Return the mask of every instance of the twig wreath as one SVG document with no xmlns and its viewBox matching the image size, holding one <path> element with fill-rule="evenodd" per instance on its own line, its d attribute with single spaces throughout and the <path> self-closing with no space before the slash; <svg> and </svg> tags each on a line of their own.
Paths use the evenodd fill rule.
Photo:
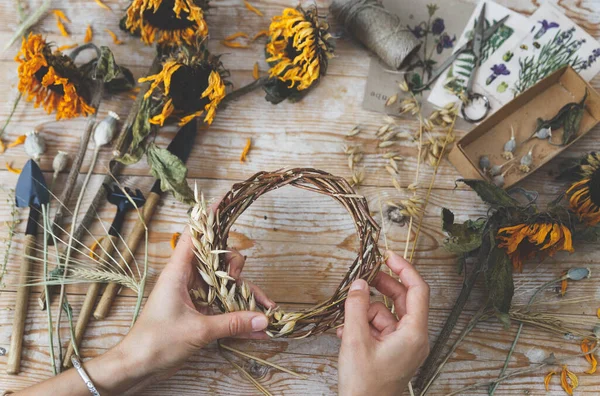
<svg viewBox="0 0 600 396">
<path fill-rule="evenodd" d="M 301 338 L 322 333 L 341 324 L 344 318 L 344 304 L 350 284 L 355 280 L 360 278 L 370 283 L 378 273 L 383 260 L 377 244 L 381 228 L 370 215 L 366 199 L 362 195 L 357 195 L 345 179 L 320 170 L 307 168 L 296 168 L 271 172 L 260 172 L 243 182 L 235 184 L 222 200 L 215 212 L 208 208 L 203 196 L 196 189 L 195 194 L 196 203 L 191 212 L 190 219 L 190 228 L 199 270 L 201 276 L 208 286 L 208 291 L 198 290 L 195 297 L 207 305 L 215 304 L 222 312 L 245 310 L 262 311 L 268 316 L 270 323 L 266 332 L 271 337 L 288 337 Z M 353 219 L 359 241 L 358 254 L 348 271 L 331 297 L 309 309 L 298 312 L 284 312 L 281 308 L 267 309 L 256 302 L 253 294 L 245 282 L 238 282 L 230 276 L 225 254 L 228 250 L 227 243 L 230 229 L 240 215 L 255 201 L 262 195 L 287 185 L 330 196 L 344 206 Z"/>
</svg>

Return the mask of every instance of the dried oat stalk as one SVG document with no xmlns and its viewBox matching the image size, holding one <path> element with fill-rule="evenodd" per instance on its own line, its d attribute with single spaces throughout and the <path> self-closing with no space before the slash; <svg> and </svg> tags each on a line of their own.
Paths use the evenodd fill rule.
<svg viewBox="0 0 600 396">
<path fill-rule="evenodd" d="M 271 172 L 259 172 L 244 182 L 235 184 L 222 200 L 214 213 L 209 209 L 203 195 L 196 190 L 195 195 L 196 203 L 191 212 L 190 219 L 190 227 L 199 273 L 208 286 L 208 293 L 200 292 L 197 296 L 206 304 L 215 305 L 223 312 L 246 310 L 262 311 L 268 316 L 270 323 L 266 332 L 271 337 L 285 337 L 302 338 L 321 333 L 344 322 L 344 303 L 350 284 L 355 280 L 361 278 L 370 283 L 378 273 L 383 259 L 377 245 L 380 231 L 379 227 L 370 214 L 366 199 L 356 193 L 345 179 L 320 170 L 305 168 L 296 168 Z M 311 191 L 329 196 L 342 204 L 353 218 L 360 243 L 357 256 L 348 271 L 331 297 L 309 309 L 298 312 L 285 312 L 282 308 L 267 309 L 256 302 L 255 298 L 247 284 L 243 282 L 238 284 L 229 274 L 229 269 L 223 255 L 228 249 L 227 243 L 229 231 L 239 216 L 256 200 L 264 194 L 287 185 Z"/>
</svg>

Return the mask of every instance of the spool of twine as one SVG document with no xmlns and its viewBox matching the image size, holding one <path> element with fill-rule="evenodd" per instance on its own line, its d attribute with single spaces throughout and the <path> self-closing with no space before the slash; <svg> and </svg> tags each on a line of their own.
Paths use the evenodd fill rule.
<svg viewBox="0 0 600 396">
<path fill-rule="evenodd" d="M 393 15 L 375 0 L 333 0 L 330 10 L 339 22 L 356 38 L 379 57 L 390 67 L 397 70 L 401 67 L 408 56 L 419 47 L 420 43 L 410 32 L 402 26 L 397 16 Z"/>
</svg>

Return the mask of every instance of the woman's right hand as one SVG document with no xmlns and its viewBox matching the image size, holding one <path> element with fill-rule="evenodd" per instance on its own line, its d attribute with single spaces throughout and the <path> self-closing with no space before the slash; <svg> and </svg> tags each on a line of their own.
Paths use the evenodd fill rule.
<svg viewBox="0 0 600 396">
<path fill-rule="evenodd" d="M 371 303 L 368 284 L 363 280 L 357 280 L 352 283 L 345 304 L 345 318 L 344 327 L 338 329 L 337 334 L 342 340 L 339 358 L 339 395 L 398 395 L 402 393 L 410 380 L 429 353 L 428 332 L 429 286 L 409 262 L 393 252 L 388 252 L 387 266 L 398 276 L 401 282 L 380 271 L 372 284 L 378 291 L 392 300 L 399 320 L 380 302 Z"/>
</svg>

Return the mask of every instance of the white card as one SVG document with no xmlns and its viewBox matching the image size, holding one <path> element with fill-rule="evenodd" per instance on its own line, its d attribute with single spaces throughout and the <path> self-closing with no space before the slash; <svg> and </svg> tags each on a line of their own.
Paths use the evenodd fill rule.
<svg viewBox="0 0 600 396">
<path fill-rule="evenodd" d="M 490 58 L 481 67 L 482 78 L 478 78 L 474 91 L 486 94 L 492 103 L 492 112 L 498 109 L 545 77 L 567 64 L 571 65 L 586 81 L 591 80 L 600 70 L 600 44 L 592 37 L 562 13 L 560 9 L 550 3 L 544 3 L 529 19 L 528 34 L 520 40 L 509 40 Z"/>
<path fill-rule="evenodd" d="M 494 2 L 489 0 L 484 0 L 479 2 L 466 25 L 455 47 L 455 52 L 469 41 L 473 36 L 475 22 L 479 15 L 484 3 L 486 4 L 485 19 L 486 19 L 485 28 L 489 27 L 506 16 L 510 16 L 501 27 L 484 43 L 482 64 L 488 59 L 494 57 L 508 40 L 521 40 L 529 31 L 530 23 L 526 17 Z M 442 107 L 449 103 L 460 103 L 458 97 L 447 90 L 444 85 L 452 86 L 456 92 L 461 92 L 465 89 L 474 64 L 474 56 L 468 52 L 460 55 L 457 59 L 437 80 L 428 98 L 429 102 L 437 106 Z M 485 69 L 480 67 L 477 73 L 474 88 L 478 81 L 485 82 L 487 77 Z"/>
</svg>

